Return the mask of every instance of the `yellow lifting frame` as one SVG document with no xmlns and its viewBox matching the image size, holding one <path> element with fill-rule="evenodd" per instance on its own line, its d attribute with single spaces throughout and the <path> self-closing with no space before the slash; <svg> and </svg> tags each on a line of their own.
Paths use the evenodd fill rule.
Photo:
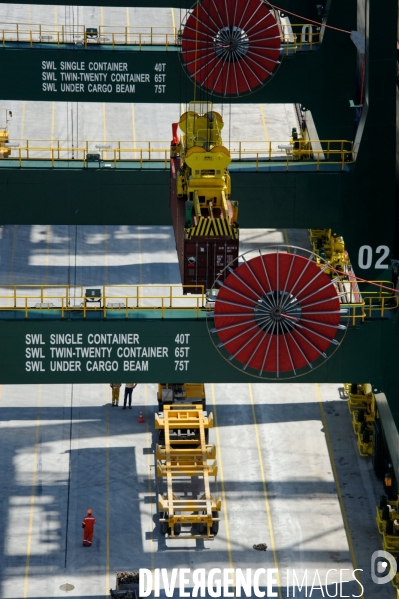
<svg viewBox="0 0 399 599">
<path fill-rule="evenodd" d="M 213 427 L 213 415 L 204 416 L 202 405 L 186 404 L 164 406 L 163 418 L 157 413 L 155 417 L 155 429 L 163 429 L 165 433 L 165 446 L 157 445 L 156 451 L 157 463 L 157 478 L 166 479 L 167 489 L 165 496 L 158 495 L 158 507 L 160 511 L 167 513 L 168 518 L 161 518 L 160 522 L 167 521 L 170 529 L 170 539 L 179 538 L 174 533 L 175 524 L 191 525 L 203 523 L 206 527 L 206 533 L 196 535 L 184 535 L 184 538 L 213 538 L 211 531 L 212 523 L 220 519 L 213 516 L 212 512 L 219 512 L 221 508 L 221 500 L 219 496 L 215 498 L 211 495 L 209 477 L 214 476 L 216 481 L 218 469 L 216 460 L 208 464 L 208 460 L 216 456 L 215 446 L 207 444 L 205 438 L 205 430 Z M 175 476 L 202 477 L 204 484 L 204 493 L 197 499 L 181 499 L 173 490 L 173 480 Z M 173 429 L 195 429 L 199 431 L 199 439 L 180 439 L 171 441 L 170 434 Z"/>
</svg>

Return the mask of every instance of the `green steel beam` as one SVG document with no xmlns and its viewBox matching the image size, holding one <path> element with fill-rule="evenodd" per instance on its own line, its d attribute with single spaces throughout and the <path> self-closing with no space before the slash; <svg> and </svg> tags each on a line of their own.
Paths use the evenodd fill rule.
<svg viewBox="0 0 399 599">
<path fill-rule="evenodd" d="M 169 8 L 173 7 L 179 9 L 191 8 L 196 2 L 196 0 L 151 0 L 148 2 L 145 0 L 124 0 L 120 3 L 114 0 L 102 0 L 101 6 L 107 6 L 114 7 L 118 6 L 125 7 L 150 8 Z M 317 14 L 315 7 L 315 2 L 312 0 L 279 0 L 278 4 L 281 9 L 296 11 L 300 10 L 302 15 L 308 15 Z M 54 0 L 20 0 L 18 4 L 26 4 L 55 5 L 64 6 L 64 3 L 59 3 Z M 72 0 L 67 6 L 99 6 L 98 0 Z M 346 0 L 336 0 L 334 1 L 344 3 Z"/>
<path fill-rule="evenodd" d="M 0 336 L 2 340 L 0 351 L 0 379 L 3 384 L 29 384 L 96 383 L 132 379 L 136 382 L 180 381 L 185 382 L 274 382 L 269 380 L 253 377 L 236 368 L 216 350 L 210 338 L 205 320 L 185 317 L 170 319 L 153 319 L 149 311 L 148 318 L 121 320 L 108 319 L 99 321 L 78 319 L 60 321 L 30 320 L 0 321 Z M 387 385 L 385 367 L 393 334 L 396 330 L 394 320 L 376 321 L 367 322 L 359 328 L 349 329 L 342 344 L 332 357 L 311 373 L 297 379 L 298 382 L 340 383 L 352 380 L 365 382 L 378 379 L 383 391 Z M 123 339 L 120 335 L 131 336 Z M 149 357 L 152 353 L 158 356 Z"/>
</svg>

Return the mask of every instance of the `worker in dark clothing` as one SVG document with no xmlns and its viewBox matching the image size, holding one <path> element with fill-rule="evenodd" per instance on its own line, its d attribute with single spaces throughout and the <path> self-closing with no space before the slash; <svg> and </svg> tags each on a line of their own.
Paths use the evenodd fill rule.
<svg viewBox="0 0 399 599">
<path fill-rule="evenodd" d="M 131 409 L 132 396 L 133 390 L 137 385 L 138 384 L 130 383 L 126 383 L 125 386 L 124 401 L 124 405 L 123 409 L 126 409 L 127 399 L 128 397 L 129 399 L 129 409 Z"/>
<path fill-rule="evenodd" d="M 92 514 L 92 509 L 87 509 L 87 516 L 83 519 L 82 524 L 82 528 L 84 529 L 83 538 L 83 546 L 88 546 L 89 548 L 92 544 L 92 541 L 94 529 L 94 525 L 96 520 Z"/>
<path fill-rule="evenodd" d="M 111 383 L 110 386 L 112 390 L 112 406 L 118 406 L 119 404 L 119 397 L 121 385 L 121 383 Z"/>
</svg>

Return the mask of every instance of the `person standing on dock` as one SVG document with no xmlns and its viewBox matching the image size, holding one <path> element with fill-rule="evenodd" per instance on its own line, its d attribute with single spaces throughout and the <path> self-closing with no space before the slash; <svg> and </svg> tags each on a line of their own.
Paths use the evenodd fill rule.
<svg viewBox="0 0 399 599">
<path fill-rule="evenodd" d="M 94 529 L 94 525 L 96 522 L 96 520 L 92 514 L 92 509 L 87 509 L 87 516 L 83 519 L 82 524 L 82 528 L 84 529 L 83 538 L 83 546 L 88 546 L 89 548 L 92 544 L 92 541 Z"/>
<path fill-rule="evenodd" d="M 112 390 L 112 406 L 118 406 L 119 404 L 119 397 L 120 393 L 121 383 L 111 383 L 110 386 Z"/>
<path fill-rule="evenodd" d="M 123 409 L 126 409 L 127 399 L 129 396 L 129 409 L 131 409 L 132 396 L 133 390 L 137 385 L 138 384 L 130 383 L 126 383 L 125 386 L 124 401 L 124 405 Z"/>
</svg>

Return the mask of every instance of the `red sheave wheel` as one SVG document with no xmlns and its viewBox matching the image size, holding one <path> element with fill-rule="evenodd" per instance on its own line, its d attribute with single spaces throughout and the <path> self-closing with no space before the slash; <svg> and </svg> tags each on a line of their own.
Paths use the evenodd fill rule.
<svg viewBox="0 0 399 599">
<path fill-rule="evenodd" d="M 275 378 L 300 375 L 313 369 L 314 363 L 329 357 L 340 341 L 338 332 L 347 329 L 340 322 L 340 302 L 335 284 L 312 259 L 277 248 L 276 252 L 263 254 L 260 250 L 258 256 L 246 260 L 234 270 L 229 267 L 230 273 L 221 286 L 215 301 L 213 333 L 218 337 L 217 348 L 224 348 L 226 357 L 244 370 L 255 371 L 258 377 Z"/>
<path fill-rule="evenodd" d="M 193 7 L 192 12 L 188 13 L 182 35 L 182 62 L 188 73 L 198 84 L 215 94 L 226 96 L 239 96 L 253 91 L 257 88 L 263 86 L 279 63 L 281 40 L 280 29 L 273 12 L 260 0 L 203 0 Z"/>
</svg>

